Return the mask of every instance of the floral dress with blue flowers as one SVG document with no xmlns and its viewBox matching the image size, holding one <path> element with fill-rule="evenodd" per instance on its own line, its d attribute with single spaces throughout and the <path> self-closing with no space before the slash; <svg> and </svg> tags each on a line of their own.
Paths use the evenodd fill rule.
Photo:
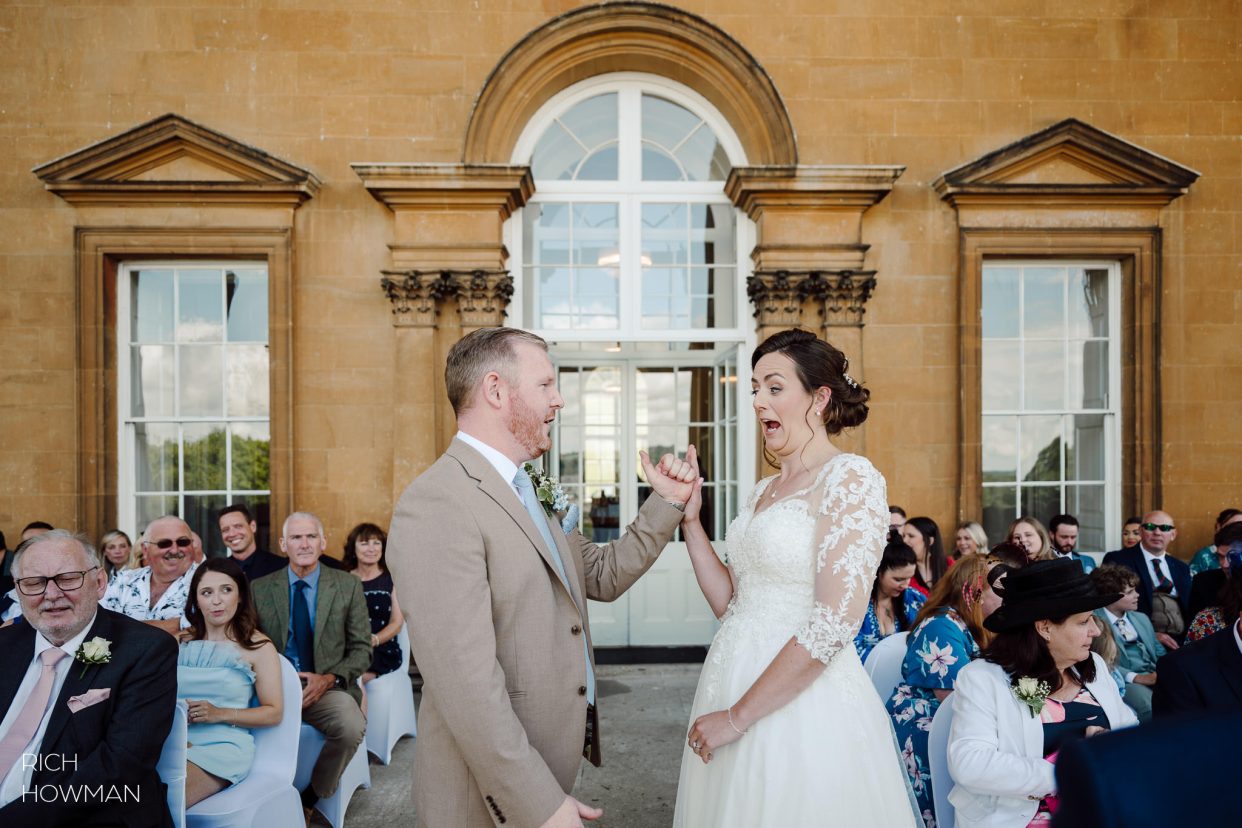
<svg viewBox="0 0 1242 828">
<path fill-rule="evenodd" d="M 933 690 L 953 690 L 958 671 L 979 654 L 979 648 L 969 630 L 958 614 L 950 608 L 943 608 L 911 632 L 906 656 L 902 665 L 903 680 L 897 687 L 886 708 L 892 717 L 902 758 L 926 828 L 935 828 L 931 775 L 928 763 L 928 739 L 933 718 L 940 704 Z"/>
<path fill-rule="evenodd" d="M 865 662 L 872 649 L 886 636 L 882 634 L 874 600 L 868 606 L 862 624 L 854 640 L 855 647 L 861 661 Z M 907 586 L 903 595 L 903 610 L 893 633 L 909 630 L 927 598 L 920 592 Z"/>
</svg>

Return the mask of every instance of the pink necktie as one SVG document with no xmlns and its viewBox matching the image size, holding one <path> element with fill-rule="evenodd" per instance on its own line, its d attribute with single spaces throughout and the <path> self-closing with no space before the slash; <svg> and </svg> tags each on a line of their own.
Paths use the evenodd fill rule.
<svg viewBox="0 0 1242 828">
<path fill-rule="evenodd" d="M 0 742 L 0 779 L 5 778 L 37 731 L 46 709 L 56 677 L 56 664 L 68 654 L 56 647 L 51 647 L 41 652 L 42 671 L 33 689 L 5 737 Z"/>
</svg>

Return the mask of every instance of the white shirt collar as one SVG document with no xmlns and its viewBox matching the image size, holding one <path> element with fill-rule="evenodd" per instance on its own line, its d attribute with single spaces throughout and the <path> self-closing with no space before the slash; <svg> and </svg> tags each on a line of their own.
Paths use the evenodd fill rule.
<svg viewBox="0 0 1242 828">
<path fill-rule="evenodd" d="M 1168 552 L 1163 552 L 1158 555 L 1150 551 L 1140 543 L 1140 548 L 1149 566 L 1153 560 L 1162 560 Z"/>
<path fill-rule="evenodd" d="M 1125 615 L 1118 615 L 1113 613 L 1108 607 L 1104 607 L 1103 610 L 1108 615 L 1113 624 L 1122 619 Z"/>
<path fill-rule="evenodd" d="M 59 647 L 72 658 L 85 639 L 93 625 L 96 615 L 92 617 L 79 633 Z M 36 631 L 34 657 L 38 658 L 42 652 L 55 646 L 40 632 Z"/>
<path fill-rule="evenodd" d="M 472 436 L 463 431 L 459 430 L 455 437 L 480 452 L 506 483 L 516 491 L 512 483 L 519 467 L 513 461 L 495 448 Z"/>
</svg>

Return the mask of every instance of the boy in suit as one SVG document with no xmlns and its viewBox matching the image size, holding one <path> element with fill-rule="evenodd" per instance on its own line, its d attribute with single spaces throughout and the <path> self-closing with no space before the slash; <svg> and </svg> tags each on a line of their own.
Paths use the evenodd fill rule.
<svg viewBox="0 0 1242 828">
<path fill-rule="evenodd" d="M 1098 591 L 1103 594 L 1121 593 L 1122 597 L 1114 603 L 1095 612 L 1112 634 L 1119 650 L 1118 668 L 1125 679 L 1124 700 L 1135 711 L 1141 723 L 1150 721 L 1152 713 L 1152 693 L 1157 681 L 1157 662 L 1167 651 L 1157 638 L 1150 620 L 1137 610 L 1139 577 L 1131 570 L 1116 564 L 1104 564 L 1089 575 Z"/>
</svg>

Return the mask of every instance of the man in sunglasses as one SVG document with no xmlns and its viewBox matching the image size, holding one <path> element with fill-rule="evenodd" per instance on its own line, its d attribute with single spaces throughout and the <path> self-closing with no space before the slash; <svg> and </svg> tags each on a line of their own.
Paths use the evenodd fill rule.
<svg viewBox="0 0 1242 828">
<path fill-rule="evenodd" d="M 1189 601 L 1192 578 L 1188 564 L 1168 554 L 1168 549 L 1177 536 L 1176 526 L 1171 516 L 1163 511 L 1157 510 L 1146 514 L 1140 527 L 1140 543 L 1135 547 L 1114 551 L 1105 556 L 1104 563 L 1116 563 L 1127 567 L 1140 576 L 1138 610 L 1151 617 L 1159 641 L 1168 649 L 1176 649 L 1185 632 L 1189 614 Z"/>
<path fill-rule="evenodd" d="M 148 526 L 141 542 L 148 566 L 118 573 L 101 602 L 104 607 L 160 628 L 175 636 L 179 631 L 192 577 L 197 566 L 193 554 L 193 534 L 186 522 L 175 516 L 167 516 L 156 519 Z"/>
<path fill-rule="evenodd" d="M 156 767 L 176 705 L 176 644 L 168 635 L 97 606 L 108 582 L 94 550 L 84 537 L 55 529 L 23 543 L 16 551 L 13 571 L 25 623 L 0 629 L 0 825 L 87 828 L 91 826 L 173 826 Z"/>
</svg>

